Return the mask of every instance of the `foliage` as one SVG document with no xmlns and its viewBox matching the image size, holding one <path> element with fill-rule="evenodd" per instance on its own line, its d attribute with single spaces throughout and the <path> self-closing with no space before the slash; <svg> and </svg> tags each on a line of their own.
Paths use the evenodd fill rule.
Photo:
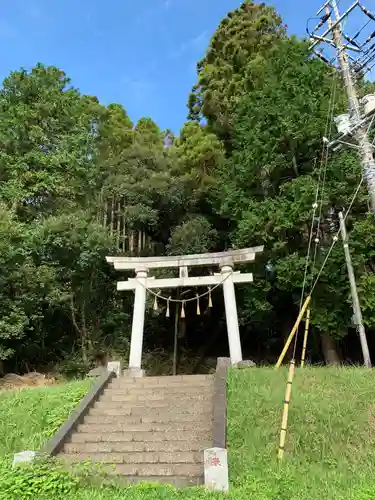
<svg viewBox="0 0 375 500">
<path fill-rule="evenodd" d="M 203 216 L 198 216 L 186 221 L 179 226 L 175 228 L 171 236 L 169 244 L 167 248 L 171 254 L 179 255 L 184 254 L 204 253 L 210 251 L 215 245 L 217 238 L 217 232 Z"/>
<path fill-rule="evenodd" d="M 234 123 L 232 110 L 239 96 L 246 94 L 252 82 L 246 74 L 249 64 L 258 62 L 264 58 L 268 58 L 269 52 L 276 40 L 284 37 L 284 29 L 281 23 L 281 19 L 272 7 L 261 4 L 255 4 L 250 0 L 246 0 L 240 7 L 227 15 L 220 24 L 212 38 L 205 57 L 197 65 L 198 83 L 194 86 L 188 102 L 189 118 L 195 120 L 204 117 L 210 126 L 221 139 L 230 140 L 231 129 Z"/>
<path fill-rule="evenodd" d="M 347 205 L 355 190 L 360 176 L 360 168 L 353 154 L 348 151 L 328 160 L 327 166 L 316 157 L 321 149 L 321 137 L 326 134 L 327 107 L 334 92 L 336 96 L 336 106 L 341 106 L 342 94 L 340 83 L 335 81 L 321 61 L 311 60 L 306 44 L 286 38 L 276 44 L 266 60 L 249 63 L 247 74 L 252 82 L 252 90 L 238 101 L 235 113 L 237 117 L 232 135 L 232 149 L 230 157 L 221 171 L 222 182 L 218 191 L 222 213 L 233 221 L 232 239 L 237 247 L 251 246 L 262 242 L 265 246 L 264 259 L 275 264 L 277 279 L 272 285 L 272 292 L 262 289 L 263 297 L 281 317 L 280 330 L 287 330 L 296 312 L 303 284 L 313 205 L 319 186 L 317 215 L 322 214 L 319 226 L 319 244 L 312 244 L 311 264 L 307 271 L 307 291 L 313 282 L 313 278 L 323 262 L 337 227 L 337 213 Z M 351 309 L 348 303 L 349 290 L 342 250 L 338 244 L 328 262 L 314 294 L 312 306 L 312 323 L 318 331 L 338 337 L 346 335 L 351 324 Z M 353 212 L 358 214 L 366 212 L 364 190 L 361 190 L 353 206 Z M 328 219 L 330 211 L 336 214 L 336 221 Z M 320 180 L 324 176 L 324 192 Z M 267 315 L 269 307 L 263 306 Z"/>
<path fill-rule="evenodd" d="M 79 479 L 71 474 L 60 464 L 52 464 L 49 462 L 41 463 L 31 466 L 19 466 L 15 469 L 8 460 L 0 460 L 0 499 L 16 500 L 20 499 L 49 497 L 58 498 L 65 497 L 70 494 L 74 494 L 78 488 Z"/>
<path fill-rule="evenodd" d="M 23 70 L 11 73 L 5 80 L 0 95 L 0 197 L 23 218 L 35 217 L 43 213 L 52 213 L 62 206 L 74 206 L 78 200 L 87 199 L 92 182 L 93 164 L 90 153 L 95 139 L 91 129 L 98 114 L 98 106 L 95 100 L 87 96 L 81 96 L 77 90 L 69 86 L 70 82 L 64 72 L 54 67 L 46 67 L 39 64 L 29 72 Z"/>
</svg>

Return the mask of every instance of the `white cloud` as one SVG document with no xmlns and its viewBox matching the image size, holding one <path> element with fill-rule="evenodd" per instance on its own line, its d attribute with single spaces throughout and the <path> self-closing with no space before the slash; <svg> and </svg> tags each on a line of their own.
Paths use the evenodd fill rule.
<svg viewBox="0 0 375 500">
<path fill-rule="evenodd" d="M 169 57 L 173 59 L 179 58 L 188 51 L 193 50 L 202 52 L 206 47 L 208 43 L 208 34 L 207 29 L 198 35 L 181 44 L 176 50 L 170 52 Z"/>
<path fill-rule="evenodd" d="M 130 98 L 134 100 L 138 104 L 146 102 L 150 97 L 152 93 L 154 88 L 154 84 L 150 81 L 142 78 L 137 79 L 125 75 L 121 78 L 121 82 L 124 86 L 126 91 Z"/>
</svg>

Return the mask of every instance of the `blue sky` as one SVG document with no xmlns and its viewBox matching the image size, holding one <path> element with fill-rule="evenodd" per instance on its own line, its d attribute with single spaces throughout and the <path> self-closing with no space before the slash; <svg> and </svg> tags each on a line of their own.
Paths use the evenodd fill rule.
<svg viewBox="0 0 375 500">
<path fill-rule="evenodd" d="M 163 129 L 168 127 L 177 132 L 187 116 L 186 104 L 189 92 L 196 79 L 195 64 L 202 56 L 217 25 L 227 12 L 239 6 L 240 0 L 11 0 L 2 0 L 0 20 L 0 41 L 2 49 L 0 59 L 0 77 L 2 81 L 10 71 L 24 67 L 29 68 L 39 62 L 60 67 L 71 77 L 72 83 L 84 93 L 96 95 L 102 103 L 120 102 L 134 121 L 143 116 L 151 116 Z M 282 16 L 291 33 L 304 36 L 307 18 L 314 15 L 322 0 L 276 0 L 271 2 Z M 347 0 L 341 0 L 340 7 L 348 6 Z"/>
</svg>

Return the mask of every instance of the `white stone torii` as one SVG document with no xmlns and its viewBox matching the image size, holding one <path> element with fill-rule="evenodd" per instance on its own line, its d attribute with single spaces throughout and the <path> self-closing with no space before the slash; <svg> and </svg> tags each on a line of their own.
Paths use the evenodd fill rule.
<svg viewBox="0 0 375 500">
<path fill-rule="evenodd" d="M 120 291 L 135 290 L 135 297 L 132 326 L 129 368 L 132 372 L 136 373 L 141 371 L 144 323 L 147 289 L 158 289 L 184 287 L 214 286 L 222 283 L 223 289 L 231 364 L 242 362 L 242 352 L 239 329 L 235 294 L 234 283 L 245 283 L 254 281 L 252 273 L 233 272 L 233 264 L 245 263 L 254 261 L 256 253 L 263 252 L 263 246 L 238 250 L 203 254 L 160 257 L 106 257 L 107 262 L 113 265 L 116 270 L 135 270 L 137 278 L 131 278 L 126 281 L 119 281 L 116 289 Z M 150 269 L 159 269 L 162 268 L 180 268 L 180 278 L 156 279 L 147 275 Z M 217 265 L 220 269 L 220 273 L 216 273 L 212 276 L 188 277 L 188 267 L 200 267 Z"/>
</svg>

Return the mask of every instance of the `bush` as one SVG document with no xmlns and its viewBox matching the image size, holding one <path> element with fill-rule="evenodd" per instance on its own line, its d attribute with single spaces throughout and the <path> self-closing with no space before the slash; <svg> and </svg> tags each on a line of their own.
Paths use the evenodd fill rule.
<svg viewBox="0 0 375 500">
<path fill-rule="evenodd" d="M 79 479 L 64 469 L 62 465 L 53 461 L 37 462 L 32 465 L 19 465 L 14 467 L 9 459 L 0 459 L 0 500 L 18 500 L 47 497 L 54 499 L 71 494 L 77 491 L 79 483 Z"/>
</svg>

